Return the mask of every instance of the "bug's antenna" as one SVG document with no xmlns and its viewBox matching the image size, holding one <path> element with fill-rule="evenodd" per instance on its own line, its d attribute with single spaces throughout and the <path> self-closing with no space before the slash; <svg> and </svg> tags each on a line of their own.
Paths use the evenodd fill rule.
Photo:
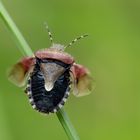
<svg viewBox="0 0 140 140">
<path fill-rule="evenodd" d="M 53 42 L 52 33 L 51 33 L 47 24 L 46 22 L 45 25 L 45 26 L 47 30 L 49 37 L 49 38 L 51 42 L 52 44 Z"/>
<path fill-rule="evenodd" d="M 69 43 L 66 47 L 70 47 L 71 46 L 76 42 L 81 39 L 88 36 L 89 35 L 82 35 L 78 37 L 73 40 L 71 40 L 73 41 Z"/>
</svg>

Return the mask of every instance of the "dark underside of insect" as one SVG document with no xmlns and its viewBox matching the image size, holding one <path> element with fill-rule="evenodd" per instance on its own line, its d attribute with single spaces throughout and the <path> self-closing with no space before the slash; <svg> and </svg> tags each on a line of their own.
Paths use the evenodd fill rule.
<svg viewBox="0 0 140 140">
<path fill-rule="evenodd" d="M 45 59 L 38 61 L 38 58 L 32 73 L 30 75 L 28 82 L 27 89 L 27 93 L 29 97 L 29 100 L 32 106 L 40 112 L 48 113 L 51 112 L 55 112 L 61 108 L 63 106 L 67 99 L 69 95 L 70 89 L 70 72 L 69 74 L 70 69 L 70 65 L 63 63 L 64 62 L 49 59 Z M 52 89 L 50 90 L 47 89 L 47 87 L 45 88 L 45 80 L 44 75 L 41 70 L 41 66 L 42 64 L 47 67 L 48 67 L 47 70 L 53 69 L 53 67 L 63 67 L 60 69 L 64 69 L 63 74 L 58 77 L 55 82 Z M 54 78 L 50 80 L 55 80 L 53 79 L 57 76 L 56 75 L 54 75 L 55 77 L 50 77 L 52 78 Z M 48 88 L 52 88 L 50 87 L 48 87 Z"/>
<path fill-rule="evenodd" d="M 48 114 L 49 113 L 53 113 L 58 111 L 65 103 L 71 91 L 76 96 L 80 96 L 87 95 L 91 91 L 92 85 L 92 79 L 88 70 L 88 69 L 81 65 L 75 63 L 74 58 L 70 55 L 68 53 L 64 52 L 65 46 L 58 44 L 52 44 L 51 48 L 40 50 L 36 52 L 35 52 L 33 57 L 25 57 L 22 59 L 12 67 L 9 73 L 9 80 L 21 87 L 25 85 L 27 82 L 26 92 L 28 96 L 30 103 L 34 109 L 35 109 L 40 112 Z M 70 46 L 79 39 L 84 37 L 85 36 L 81 36 L 72 41 L 68 46 Z M 52 37 L 50 32 L 49 31 L 50 39 L 52 42 Z"/>
</svg>

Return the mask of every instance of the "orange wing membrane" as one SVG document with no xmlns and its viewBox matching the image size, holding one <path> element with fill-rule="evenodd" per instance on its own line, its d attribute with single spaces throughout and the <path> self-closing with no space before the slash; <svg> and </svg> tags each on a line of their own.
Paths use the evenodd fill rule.
<svg viewBox="0 0 140 140">
<path fill-rule="evenodd" d="M 90 91 L 91 93 L 93 87 L 92 86 L 92 78 L 91 78 L 89 70 L 85 67 L 81 65 L 77 64 L 74 63 L 72 67 L 71 66 L 72 75 L 73 75 L 72 77 L 74 86 L 73 89 L 73 94 L 78 97 L 83 96 L 90 94 Z"/>
<path fill-rule="evenodd" d="M 32 57 L 25 57 L 23 58 L 12 67 L 8 72 L 8 78 L 11 82 L 20 87 L 24 86 L 26 82 L 26 79 L 31 68 L 32 65 L 33 67 L 34 62 L 34 58 Z"/>
</svg>

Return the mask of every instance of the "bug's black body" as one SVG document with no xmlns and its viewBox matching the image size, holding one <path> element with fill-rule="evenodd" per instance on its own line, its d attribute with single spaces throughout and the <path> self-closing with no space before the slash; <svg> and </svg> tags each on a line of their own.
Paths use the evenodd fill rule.
<svg viewBox="0 0 140 140">
<path fill-rule="evenodd" d="M 39 62 L 37 59 L 37 62 L 34 67 L 34 69 L 30 76 L 29 82 L 28 86 L 29 85 L 28 90 L 30 90 L 29 95 L 29 99 L 33 107 L 40 112 L 44 113 L 55 112 L 64 105 L 65 102 L 67 97 L 68 97 L 70 88 L 69 89 L 70 81 L 70 76 L 69 71 L 70 67 L 69 65 L 64 63 L 60 61 L 54 60 L 44 59 L 46 60 L 41 60 L 41 62 Z M 40 63 L 56 63 L 56 64 L 60 65 L 66 69 L 64 73 L 57 79 L 52 90 L 47 92 L 44 86 L 44 77 L 40 69 Z"/>
</svg>

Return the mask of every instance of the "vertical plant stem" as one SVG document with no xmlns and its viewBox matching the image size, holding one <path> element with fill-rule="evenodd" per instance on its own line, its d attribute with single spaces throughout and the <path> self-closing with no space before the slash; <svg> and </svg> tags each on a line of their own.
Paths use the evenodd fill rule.
<svg viewBox="0 0 140 140">
<path fill-rule="evenodd" d="M 10 16 L 4 6 L 0 0 L 0 16 L 4 22 L 6 26 L 10 32 L 14 40 L 16 41 L 17 45 L 17 46 L 22 53 L 23 55 L 28 56 L 32 56 L 33 54 L 33 53 L 27 42 L 26 42 L 24 38 L 20 32 Z M 68 116 L 64 110 L 65 109 L 61 109 L 60 111 L 56 113 L 58 118 L 66 133 L 69 139 L 70 140 L 79 140 L 79 138 L 73 126 L 72 125 Z"/>
<path fill-rule="evenodd" d="M 75 130 L 69 119 L 68 115 L 66 113 L 63 108 L 58 112 L 56 113 L 58 118 L 61 123 L 61 124 L 63 127 L 69 139 L 70 140 L 80 140 L 80 139 Z"/>
<path fill-rule="evenodd" d="M 0 16 L 4 22 L 11 34 L 11 35 L 17 44 L 17 46 L 23 55 L 26 56 L 28 55 L 29 56 L 33 55 L 32 51 L 29 46 L 27 42 L 25 40 L 23 36 L 18 29 L 12 19 L 3 5 L 1 1 L 0 2 Z"/>
</svg>

